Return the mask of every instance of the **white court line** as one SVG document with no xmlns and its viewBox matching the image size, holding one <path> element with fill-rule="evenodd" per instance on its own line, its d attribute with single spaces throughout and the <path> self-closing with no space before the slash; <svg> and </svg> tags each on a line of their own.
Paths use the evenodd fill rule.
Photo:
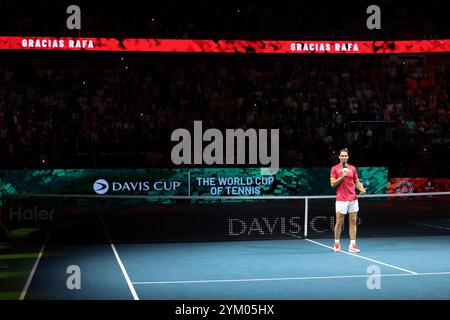
<svg viewBox="0 0 450 320">
<path fill-rule="evenodd" d="M 417 274 L 416 272 L 412 271 L 399 267 L 389 264 L 373 259 L 357 254 L 352 253 L 341 250 L 340 253 L 348 254 L 349 255 L 362 259 L 377 263 L 378 264 L 384 265 L 398 270 L 406 272 L 412 274 Z M 304 239 L 307 241 L 330 249 L 333 250 L 333 247 L 322 244 L 313 240 L 308 239 Z M 290 235 L 298 238 L 303 239 L 293 234 L 290 234 Z"/>
<path fill-rule="evenodd" d="M 31 271 L 24 287 L 19 298 L 19 300 L 24 300 L 27 293 L 32 280 L 36 271 L 38 265 L 42 257 L 48 240 L 51 232 L 52 232 L 52 227 L 47 234 L 46 238 L 40 250 L 36 260 Z"/>
<path fill-rule="evenodd" d="M 114 245 L 107 229 L 99 213 L 98 216 L 100 220 L 106 234 L 117 261 L 125 278 L 125 279 L 134 299 L 135 300 L 139 300 L 139 298 L 131 281 L 128 274 Z"/>
<path fill-rule="evenodd" d="M 426 224 L 422 223 L 410 222 L 411 224 L 425 226 L 429 227 L 442 229 L 449 230 L 450 230 L 450 228 L 446 227 L 444 227 L 436 225 Z"/>
<path fill-rule="evenodd" d="M 274 281 L 281 281 L 304 280 L 312 280 L 335 279 L 362 278 L 373 277 L 392 277 L 415 276 L 420 276 L 443 275 L 450 275 L 450 272 L 436 272 L 434 273 L 412 273 L 390 274 L 381 274 L 377 275 L 373 274 L 353 275 L 339 276 L 324 276 L 302 277 L 273 278 L 235 279 L 228 279 L 206 280 L 191 280 L 169 281 L 149 281 L 133 282 L 134 285 L 146 285 L 169 284 L 184 284 L 207 283 L 218 283 L 241 282 L 251 282 Z"/>
</svg>

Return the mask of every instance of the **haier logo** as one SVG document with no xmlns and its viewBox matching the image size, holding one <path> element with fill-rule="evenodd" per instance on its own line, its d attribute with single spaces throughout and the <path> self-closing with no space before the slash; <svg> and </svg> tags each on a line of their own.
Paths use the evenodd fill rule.
<svg viewBox="0 0 450 320">
<path fill-rule="evenodd" d="M 9 209 L 9 220 L 12 221 L 51 221 L 53 220 L 55 209 L 46 210 L 48 209 L 39 209 L 36 205 L 31 209 L 20 207 L 15 208 L 11 207 Z"/>
<path fill-rule="evenodd" d="M 103 179 L 99 179 L 94 182 L 93 187 L 94 191 L 98 194 L 105 194 L 109 189 L 109 185 L 107 181 Z"/>
</svg>

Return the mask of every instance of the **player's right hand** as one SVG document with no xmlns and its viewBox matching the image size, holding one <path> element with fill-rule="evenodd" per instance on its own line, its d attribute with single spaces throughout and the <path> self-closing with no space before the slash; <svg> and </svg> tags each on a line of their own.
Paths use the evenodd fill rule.
<svg viewBox="0 0 450 320">
<path fill-rule="evenodd" d="M 341 177 L 346 177 L 348 174 L 348 170 L 345 170 L 345 168 L 342 172 Z"/>
</svg>

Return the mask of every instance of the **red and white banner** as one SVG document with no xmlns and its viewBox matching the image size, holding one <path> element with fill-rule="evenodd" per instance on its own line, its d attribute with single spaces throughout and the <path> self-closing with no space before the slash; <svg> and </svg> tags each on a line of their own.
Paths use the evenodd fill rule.
<svg viewBox="0 0 450 320">
<path fill-rule="evenodd" d="M 0 38 L 0 50 L 57 50 L 88 51 L 149 52 L 192 52 L 215 53 L 263 53 L 282 54 L 286 53 L 321 54 L 392 54 L 446 52 L 450 52 L 450 39 L 431 40 L 389 41 L 284 41 L 260 40 L 256 41 L 240 40 L 216 40 L 172 39 L 135 39 L 129 38 L 120 40 L 113 38 L 96 38 L 42 37 L 17 37 L 5 36 Z"/>
<path fill-rule="evenodd" d="M 450 191 L 450 179 L 446 178 L 413 178 L 403 177 L 401 178 L 390 178 L 388 184 L 388 193 L 411 193 L 434 192 L 443 192 Z"/>
</svg>

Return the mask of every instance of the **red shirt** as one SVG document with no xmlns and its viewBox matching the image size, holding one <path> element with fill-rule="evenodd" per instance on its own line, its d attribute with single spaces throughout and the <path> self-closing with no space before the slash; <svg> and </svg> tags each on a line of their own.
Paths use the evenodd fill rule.
<svg viewBox="0 0 450 320">
<path fill-rule="evenodd" d="M 351 201 L 357 199 L 355 188 L 356 187 L 355 182 L 358 178 L 357 170 L 354 166 L 347 164 L 348 173 L 346 178 L 337 186 L 336 191 L 337 196 L 336 199 L 338 201 Z M 330 175 L 331 178 L 337 179 L 342 176 L 343 165 L 339 164 L 332 167 Z"/>
</svg>

